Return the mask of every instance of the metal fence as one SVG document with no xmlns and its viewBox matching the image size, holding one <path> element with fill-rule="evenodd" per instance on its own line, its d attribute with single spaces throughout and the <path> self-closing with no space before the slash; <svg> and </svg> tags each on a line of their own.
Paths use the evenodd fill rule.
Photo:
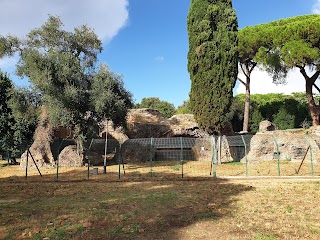
<svg viewBox="0 0 320 240">
<path fill-rule="evenodd" d="M 320 155 L 319 145 L 320 141 L 319 137 L 312 135 L 298 135 L 293 137 L 284 133 L 279 131 L 261 135 L 213 136 L 201 139 L 180 137 L 174 138 L 154 138 L 132 139 L 128 140 L 115 149 L 114 157 L 108 160 L 108 166 L 109 172 L 113 172 L 117 171 L 118 177 L 126 177 L 130 176 L 139 177 L 204 177 L 229 176 L 320 176 L 318 164 Z M 118 167 L 113 167 L 118 164 Z"/>
<path fill-rule="evenodd" d="M 106 176 L 113 179 L 150 178 L 220 177 L 225 176 L 241 176 L 245 177 L 256 176 L 320 176 L 319 162 L 320 158 L 320 137 L 312 134 L 291 134 L 281 131 L 275 131 L 267 134 L 224 136 L 212 136 L 205 138 L 189 138 L 185 137 L 167 138 L 152 138 L 130 139 L 121 144 L 114 139 L 93 139 L 85 143 L 83 156 L 73 140 L 58 140 L 46 147 L 51 148 L 52 154 L 51 159 L 47 165 L 57 169 L 55 178 L 59 179 L 59 168 L 87 166 L 82 172 L 84 178 L 94 178 Z M 41 154 L 36 154 L 37 149 L 30 147 L 28 152 L 36 159 L 27 163 L 22 159 L 20 165 L 22 169 L 31 169 L 35 163 L 41 163 L 40 170 L 46 161 L 41 158 Z M 23 145 L 21 152 L 27 148 Z"/>
</svg>

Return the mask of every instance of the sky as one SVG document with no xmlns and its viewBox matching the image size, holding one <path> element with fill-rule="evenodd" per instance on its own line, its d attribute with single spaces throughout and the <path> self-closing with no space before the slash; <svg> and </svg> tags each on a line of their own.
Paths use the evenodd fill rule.
<svg viewBox="0 0 320 240">
<path fill-rule="evenodd" d="M 125 86 L 133 95 L 135 102 L 139 103 L 144 97 L 158 97 L 162 100 L 172 103 L 177 107 L 189 98 L 191 83 L 187 67 L 188 42 L 187 23 L 187 17 L 190 4 L 190 0 L 45 0 L 0 0 L 0 35 L 6 35 L 10 34 L 23 37 L 33 29 L 41 26 L 48 18 L 48 14 L 59 16 L 64 24 L 65 29 L 71 31 L 75 27 L 85 24 L 94 29 L 98 36 L 103 42 L 103 50 L 99 57 L 99 62 L 108 64 L 112 71 L 122 75 Z M 233 0 L 233 4 L 238 16 L 239 29 L 249 26 L 289 17 L 314 13 L 320 14 L 320 0 Z M 288 94 L 292 92 L 304 92 L 304 79 L 298 70 L 290 72 L 287 85 L 277 86 L 273 84 L 271 78 L 262 70 L 257 69 L 252 72 L 251 93 L 269 93 L 273 92 Z M 9 73 L 17 86 L 28 86 L 28 81 L 24 79 L 18 79 L 14 74 L 17 57 L 0 59 L 0 69 Z M 237 83 L 234 90 L 234 94 L 244 93 L 244 86 Z"/>
</svg>

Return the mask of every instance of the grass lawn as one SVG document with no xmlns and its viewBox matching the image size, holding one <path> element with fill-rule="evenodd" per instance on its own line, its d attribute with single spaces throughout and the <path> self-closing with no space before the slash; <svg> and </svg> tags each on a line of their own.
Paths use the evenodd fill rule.
<svg viewBox="0 0 320 240">
<path fill-rule="evenodd" d="M 71 169 L 61 169 L 59 181 L 55 181 L 55 169 L 43 170 L 43 177 L 38 176 L 36 171 L 30 171 L 27 180 L 23 176 L 25 171 L 16 166 L 5 166 L 0 168 L 0 239 L 136 239 L 248 239 L 261 240 L 284 239 L 319 239 L 320 233 L 320 178 L 304 179 L 235 179 L 191 178 L 168 180 L 160 178 L 146 178 L 142 181 L 129 177 L 120 179 L 100 174 L 86 180 L 85 168 Z"/>
</svg>

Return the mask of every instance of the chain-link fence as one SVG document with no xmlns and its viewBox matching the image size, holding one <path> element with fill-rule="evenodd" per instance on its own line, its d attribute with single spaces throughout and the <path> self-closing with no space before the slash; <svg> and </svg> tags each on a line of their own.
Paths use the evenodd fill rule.
<svg viewBox="0 0 320 240">
<path fill-rule="evenodd" d="M 221 136 L 212 136 L 205 138 L 190 138 L 186 137 L 164 138 L 152 138 L 130 139 L 121 144 L 114 139 L 93 139 L 85 143 L 82 148 L 77 145 L 74 140 L 60 139 L 50 143 L 40 142 L 35 142 L 30 146 L 19 145 L 21 156 L 19 160 L 21 169 L 26 169 L 26 176 L 28 170 L 35 170 L 37 165 L 41 171 L 42 167 L 56 169 L 55 178 L 60 179 L 59 175 L 64 168 L 70 168 L 80 169 L 82 179 L 106 177 L 112 179 L 151 178 L 171 178 L 204 177 L 240 176 L 244 177 L 259 176 L 320 176 L 319 162 L 320 156 L 320 137 L 313 134 L 294 134 L 283 131 L 276 131 L 261 134 L 251 135 Z M 67 179 L 67 172 L 62 176 Z"/>
<path fill-rule="evenodd" d="M 210 168 L 212 161 L 212 146 L 210 138 L 204 139 L 188 138 L 178 137 L 176 138 L 160 138 L 138 139 L 131 139 L 125 142 L 121 147 L 121 151 L 117 158 L 119 162 L 123 164 L 127 176 L 172 177 L 199 176 L 209 176 L 210 172 Z"/>
<path fill-rule="evenodd" d="M 114 157 L 110 161 L 109 172 L 118 171 L 118 177 L 199 177 L 226 176 L 319 176 L 320 172 L 318 164 L 320 157 L 320 139 L 317 135 L 292 134 L 282 131 L 276 131 L 263 134 L 249 135 L 225 136 L 214 136 L 202 139 L 181 137 L 173 138 L 155 138 L 133 139 L 128 140 L 115 149 Z"/>
</svg>

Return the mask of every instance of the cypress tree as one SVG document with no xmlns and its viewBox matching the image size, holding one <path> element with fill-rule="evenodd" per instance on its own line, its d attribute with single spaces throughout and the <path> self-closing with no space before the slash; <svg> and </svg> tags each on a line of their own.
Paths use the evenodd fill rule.
<svg viewBox="0 0 320 240">
<path fill-rule="evenodd" d="M 237 77 L 238 71 L 237 30 L 238 26 L 236 14 L 232 6 L 232 0 L 191 0 L 188 18 L 189 51 L 188 56 L 188 70 L 190 74 L 191 81 L 190 102 L 196 120 L 201 128 L 212 134 L 213 133 L 221 134 L 227 123 L 226 113 L 228 112 L 231 103 L 233 92 L 232 93 Z"/>
</svg>

